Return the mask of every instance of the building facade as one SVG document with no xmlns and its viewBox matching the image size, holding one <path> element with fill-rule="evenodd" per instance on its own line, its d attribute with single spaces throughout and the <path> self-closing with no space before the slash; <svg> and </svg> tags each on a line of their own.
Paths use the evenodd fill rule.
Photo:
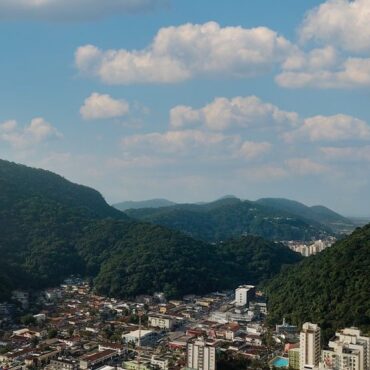
<svg viewBox="0 0 370 370">
<path fill-rule="evenodd" d="M 321 333 L 320 328 L 317 324 L 307 323 L 304 323 L 302 329 L 300 333 L 300 369 L 303 370 L 308 369 L 312 369 L 318 366 L 320 362 L 321 352 Z"/>
<path fill-rule="evenodd" d="M 322 363 L 324 368 L 336 370 L 370 370 L 370 337 L 362 336 L 361 331 L 355 328 L 347 328 L 336 333 L 334 338 L 329 341 L 328 348 L 322 351 Z"/>
<path fill-rule="evenodd" d="M 243 285 L 238 287 L 235 291 L 235 305 L 238 306 L 242 307 L 243 306 L 247 306 L 252 298 L 255 296 L 255 286 L 249 285 Z"/>
<path fill-rule="evenodd" d="M 208 345 L 205 341 L 201 340 L 197 340 L 193 342 L 187 344 L 187 366 L 189 369 L 200 370 L 216 370 L 216 351 L 214 346 Z"/>
</svg>

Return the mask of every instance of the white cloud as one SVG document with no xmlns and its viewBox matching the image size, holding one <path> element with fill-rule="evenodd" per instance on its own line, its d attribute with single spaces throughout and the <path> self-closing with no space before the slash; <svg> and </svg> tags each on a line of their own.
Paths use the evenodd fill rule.
<svg viewBox="0 0 370 370">
<path fill-rule="evenodd" d="M 0 0 L 0 19 L 30 19 L 53 20 L 85 20 L 102 18 L 111 14 L 135 13 L 150 10 L 156 7 L 167 4 L 167 0 L 75 0 Z"/>
<path fill-rule="evenodd" d="M 325 69 L 315 68 L 307 63 L 310 62 L 303 62 L 297 58 L 296 66 L 300 65 L 301 69 L 297 68 L 292 68 L 295 62 L 293 59 L 287 61 L 286 64 L 287 69 L 275 77 L 275 80 L 280 86 L 288 88 L 301 88 L 305 87 L 326 88 L 350 88 L 370 86 L 370 58 L 351 58 L 351 57 L 331 69 Z"/>
<path fill-rule="evenodd" d="M 355 140 L 370 140 L 370 125 L 363 121 L 354 117 L 342 114 L 330 116 L 316 116 L 305 119 L 303 125 L 297 129 L 285 134 L 284 137 L 288 142 L 292 142 L 296 140 L 308 140 L 313 142 L 318 141 L 332 141 Z"/>
<path fill-rule="evenodd" d="M 170 131 L 163 133 L 153 133 L 129 136 L 122 139 L 122 147 L 124 151 L 132 152 L 136 153 L 149 152 L 168 155 L 168 154 L 185 155 L 193 156 L 200 152 L 211 154 L 213 149 L 215 154 L 221 154 L 222 151 L 234 151 L 240 144 L 240 138 L 237 136 L 227 136 L 217 133 L 209 133 L 198 130 L 186 130 L 184 131 Z"/>
<path fill-rule="evenodd" d="M 266 142 L 257 142 L 245 141 L 242 145 L 239 151 L 240 155 L 244 158 L 249 160 L 250 159 L 258 158 L 267 153 L 271 150 L 272 145 L 270 143 Z"/>
<path fill-rule="evenodd" d="M 243 182 L 249 182 L 262 183 L 281 180 L 287 177 L 288 173 L 286 169 L 280 166 L 280 164 L 261 164 L 256 167 L 252 167 L 245 169 L 238 170 L 238 174 L 243 177 Z"/>
<path fill-rule="evenodd" d="M 106 94 L 92 93 L 89 97 L 85 99 L 84 104 L 80 109 L 80 113 L 83 119 L 87 120 L 102 119 L 106 119 L 110 118 L 121 117 L 125 115 L 129 112 L 129 104 L 124 100 L 117 100 Z"/>
<path fill-rule="evenodd" d="M 328 167 L 314 161 L 309 158 L 293 158 L 285 161 L 285 163 L 290 170 L 295 174 L 304 176 L 305 175 L 316 175 L 328 172 Z"/>
<path fill-rule="evenodd" d="M 44 118 L 39 117 L 31 120 L 29 124 L 22 128 L 19 128 L 17 122 L 13 120 L 4 122 L 0 124 L 0 140 L 10 143 L 14 148 L 21 149 L 25 149 L 34 145 L 36 145 L 48 140 L 57 138 L 61 138 L 62 136 L 51 124 L 44 120 Z"/>
<path fill-rule="evenodd" d="M 282 65 L 283 70 L 317 70 L 326 69 L 334 66 L 337 64 L 338 56 L 336 50 L 332 46 L 328 46 L 323 48 L 314 49 L 306 53 L 298 49 L 287 58 Z"/>
<path fill-rule="evenodd" d="M 121 144 L 125 158 L 120 162 L 126 166 L 133 161 L 139 165 L 146 165 L 150 163 L 160 164 L 162 158 L 162 164 L 174 163 L 174 161 L 180 163 L 187 160 L 196 158 L 199 161 L 211 162 L 215 160 L 225 162 L 231 161 L 235 164 L 237 160 L 247 161 L 259 159 L 270 151 L 272 146 L 269 142 L 265 142 L 243 141 L 239 135 L 226 135 L 219 133 L 207 132 L 199 130 L 184 130 L 182 131 L 169 131 L 162 133 L 153 133 L 129 136 L 122 139 Z"/>
<path fill-rule="evenodd" d="M 332 44 L 351 52 L 357 52 L 370 51 L 370 0 L 328 0 L 308 13 L 300 29 L 300 36 L 303 42 L 311 40 Z"/>
<path fill-rule="evenodd" d="M 250 96 L 246 97 L 236 97 L 231 99 L 223 98 L 216 98 L 214 101 L 199 109 L 195 109 L 187 106 L 177 106 L 170 110 L 170 126 L 176 129 L 190 125 L 201 124 L 205 125 L 208 129 L 222 131 L 230 128 L 234 126 L 245 127 L 261 127 L 273 124 L 277 126 L 282 125 L 293 126 L 297 124 L 299 119 L 297 113 L 284 111 L 272 104 L 263 102 L 257 96 Z"/>
<path fill-rule="evenodd" d="M 319 150 L 325 155 L 326 160 L 337 161 L 353 162 L 360 161 L 370 161 L 370 145 L 359 147 L 323 147 Z"/>
<path fill-rule="evenodd" d="M 219 75 L 244 78 L 254 76 L 270 70 L 273 66 L 282 62 L 295 48 L 290 42 L 270 29 L 263 27 L 248 29 L 240 27 L 222 27 L 214 21 L 203 24 L 187 24 L 160 29 L 149 47 L 145 49 L 129 51 L 124 49 L 103 51 L 92 45 L 79 46 L 75 54 L 75 64 L 82 74 L 96 77 L 109 84 L 156 83 L 172 83 L 186 80 L 198 76 Z"/>
</svg>

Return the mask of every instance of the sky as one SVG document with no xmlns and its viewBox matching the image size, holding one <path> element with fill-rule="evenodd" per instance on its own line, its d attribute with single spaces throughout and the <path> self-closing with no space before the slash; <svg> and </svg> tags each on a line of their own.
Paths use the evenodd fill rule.
<svg viewBox="0 0 370 370">
<path fill-rule="evenodd" d="M 0 158 L 55 172 L 72 181 L 93 187 L 100 191 L 109 203 L 156 198 L 165 198 L 180 202 L 210 201 L 229 193 L 251 201 L 263 197 L 283 197 L 301 201 L 309 205 L 322 204 L 349 216 L 370 216 L 370 0 L 283 0 L 0 0 Z"/>
</svg>

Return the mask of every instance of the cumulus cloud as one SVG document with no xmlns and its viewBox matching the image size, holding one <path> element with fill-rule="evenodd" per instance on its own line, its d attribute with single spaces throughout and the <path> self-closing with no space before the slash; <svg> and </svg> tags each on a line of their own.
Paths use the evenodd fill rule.
<svg viewBox="0 0 370 370">
<path fill-rule="evenodd" d="M 369 0 L 327 0 L 327 1 L 310 11 L 306 16 L 300 30 L 300 37 L 303 42 L 311 40 L 317 41 L 337 46 L 351 52 L 359 52 L 370 51 L 370 4 Z"/>
<path fill-rule="evenodd" d="M 305 175 L 316 175 L 324 173 L 328 171 L 328 167 L 312 160 L 309 158 L 293 158 L 285 161 L 286 166 L 290 169 L 289 170 L 295 174 L 304 176 Z"/>
<path fill-rule="evenodd" d="M 25 149 L 34 145 L 36 145 L 48 140 L 57 138 L 61 138 L 62 136 L 55 128 L 42 117 L 38 117 L 31 120 L 29 124 L 24 127 L 19 127 L 15 120 L 7 121 L 0 124 L 0 140 L 7 142 L 15 148 L 20 149 Z"/>
<path fill-rule="evenodd" d="M 227 136 L 217 133 L 209 133 L 198 130 L 186 130 L 182 131 L 170 131 L 163 133 L 152 133 L 140 135 L 135 135 L 123 138 L 121 143 L 124 150 L 138 152 L 152 152 L 162 154 L 175 154 L 179 155 L 184 154 L 194 155 L 200 151 L 206 152 L 209 154 L 212 149 L 216 149 L 229 150 L 233 150 L 240 144 L 240 138 L 237 136 Z"/>
<path fill-rule="evenodd" d="M 354 162 L 359 161 L 359 162 L 364 161 L 370 161 L 370 145 L 359 147 L 323 147 L 319 149 L 324 155 L 327 160 L 334 161 Z"/>
<path fill-rule="evenodd" d="M 244 169 L 244 168 L 238 171 L 238 174 L 242 177 L 245 182 L 252 182 L 261 183 L 281 180 L 285 178 L 289 175 L 288 171 L 279 164 L 260 164 L 257 166 L 251 166 L 250 168 Z"/>
<path fill-rule="evenodd" d="M 102 50 L 93 45 L 82 46 L 77 49 L 75 55 L 75 64 L 82 74 L 99 78 L 103 82 L 109 84 L 156 83 L 174 83 L 190 79 L 196 76 L 206 76 L 222 74 L 231 77 L 251 77 L 270 70 L 273 66 L 282 62 L 295 48 L 289 41 L 275 32 L 265 27 L 247 29 L 240 27 L 222 27 L 214 21 L 203 24 L 190 24 L 161 28 L 150 45 L 146 48 L 141 50 Z"/>
<path fill-rule="evenodd" d="M 289 142 L 297 140 L 307 140 L 312 142 L 321 141 L 332 141 L 355 140 L 370 140 L 370 125 L 363 121 L 354 117 L 342 114 L 330 116 L 316 116 L 305 119 L 303 124 L 298 129 L 288 132 L 283 137 Z"/>
<path fill-rule="evenodd" d="M 267 153 L 271 150 L 272 145 L 270 143 L 266 142 L 257 142 L 245 141 L 242 145 L 239 151 L 240 155 L 244 158 L 249 160 L 250 159 L 258 158 Z"/>
<path fill-rule="evenodd" d="M 111 14 L 136 13 L 151 10 L 159 6 L 163 6 L 169 2 L 165 0 L 75 0 L 2 0 L 0 3 L 0 19 L 30 19 L 57 20 L 61 21 L 66 20 L 85 20 L 102 18 Z"/>
<path fill-rule="evenodd" d="M 170 121 L 171 127 L 177 129 L 191 125 L 204 124 L 208 129 L 220 131 L 228 129 L 234 126 L 241 127 L 252 127 L 250 126 L 260 127 L 272 124 L 293 126 L 297 124 L 299 119 L 297 113 L 284 111 L 272 104 L 264 102 L 256 96 L 250 96 L 246 97 L 237 97 L 230 99 L 222 97 L 216 99 L 212 102 L 199 109 L 194 109 L 188 106 L 177 106 L 171 109 L 170 114 Z"/>
<path fill-rule="evenodd" d="M 296 60 L 288 60 L 285 65 L 286 69 L 275 78 L 276 81 L 280 86 L 288 88 L 301 88 L 305 87 L 324 88 L 353 88 L 370 86 L 370 58 L 355 58 L 349 57 L 343 62 L 338 62 L 338 65 L 328 69 L 323 68 L 319 66 L 313 66 L 309 61 L 303 62 L 298 56 Z M 293 66 L 295 62 L 297 66 Z"/>
<path fill-rule="evenodd" d="M 110 95 L 106 94 L 92 93 L 89 97 L 85 99 L 84 104 L 80 109 L 80 113 L 83 119 L 87 120 L 102 119 L 121 117 L 125 115 L 129 112 L 129 104 L 123 99 L 119 100 L 113 99 Z"/>
<path fill-rule="evenodd" d="M 239 135 L 226 135 L 219 133 L 207 132 L 200 130 L 183 130 L 179 131 L 169 131 L 162 133 L 153 133 L 129 136 L 122 139 L 121 145 L 125 155 L 129 154 L 136 160 L 138 156 L 146 161 L 151 157 L 151 162 L 159 163 L 158 156 L 164 158 L 165 163 L 175 158 L 180 159 L 187 159 L 196 157 L 198 159 L 211 161 L 214 159 L 225 161 L 244 160 L 254 160 L 260 158 L 271 150 L 272 144 L 265 142 L 243 141 Z M 123 161 L 127 163 L 127 158 Z"/>
</svg>

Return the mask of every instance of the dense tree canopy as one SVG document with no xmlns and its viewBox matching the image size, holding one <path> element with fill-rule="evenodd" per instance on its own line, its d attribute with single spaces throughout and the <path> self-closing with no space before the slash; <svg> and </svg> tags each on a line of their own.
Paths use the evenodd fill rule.
<svg viewBox="0 0 370 370">
<path fill-rule="evenodd" d="M 326 334 L 331 334 L 335 328 L 354 325 L 370 330 L 370 224 L 361 229 L 357 229 L 353 234 L 338 242 L 330 248 L 317 255 L 308 258 L 296 265 L 288 268 L 274 278 L 266 287 L 268 295 L 270 318 L 272 322 L 280 321 L 283 316 L 295 324 L 300 324 L 305 321 L 310 321 L 319 323 Z"/>
<path fill-rule="evenodd" d="M 61 177 L 45 171 L 32 169 L 0 160 L 0 251 L 2 258 L 2 269 L 0 273 L 0 299 L 5 299 L 13 288 L 37 289 L 57 284 L 72 273 L 95 278 L 96 289 L 100 292 L 124 297 L 161 290 L 169 296 L 178 296 L 188 293 L 201 293 L 215 289 L 228 288 L 243 282 L 258 282 L 277 273 L 282 265 L 295 262 L 301 258 L 283 246 L 254 237 L 249 237 L 223 244 L 211 244 L 193 239 L 179 232 L 132 220 L 120 212 L 108 206 L 100 194 L 91 189 L 70 183 Z"/>
<path fill-rule="evenodd" d="M 257 202 L 245 201 L 235 198 L 226 198 L 211 203 L 201 204 L 183 204 L 166 207 L 135 209 L 127 210 L 126 214 L 139 220 L 153 223 L 181 231 L 196 239 L 213 242 L 225 240 L 243 235 L 257 235 L 270 240 L 307 240 L 326 236 L 333 233 L 328 224 L 322 224 L 312 218 L 302 217 L 299 212 L 291 212 L 283 207 L 279 208 Z"/>
</svg>

